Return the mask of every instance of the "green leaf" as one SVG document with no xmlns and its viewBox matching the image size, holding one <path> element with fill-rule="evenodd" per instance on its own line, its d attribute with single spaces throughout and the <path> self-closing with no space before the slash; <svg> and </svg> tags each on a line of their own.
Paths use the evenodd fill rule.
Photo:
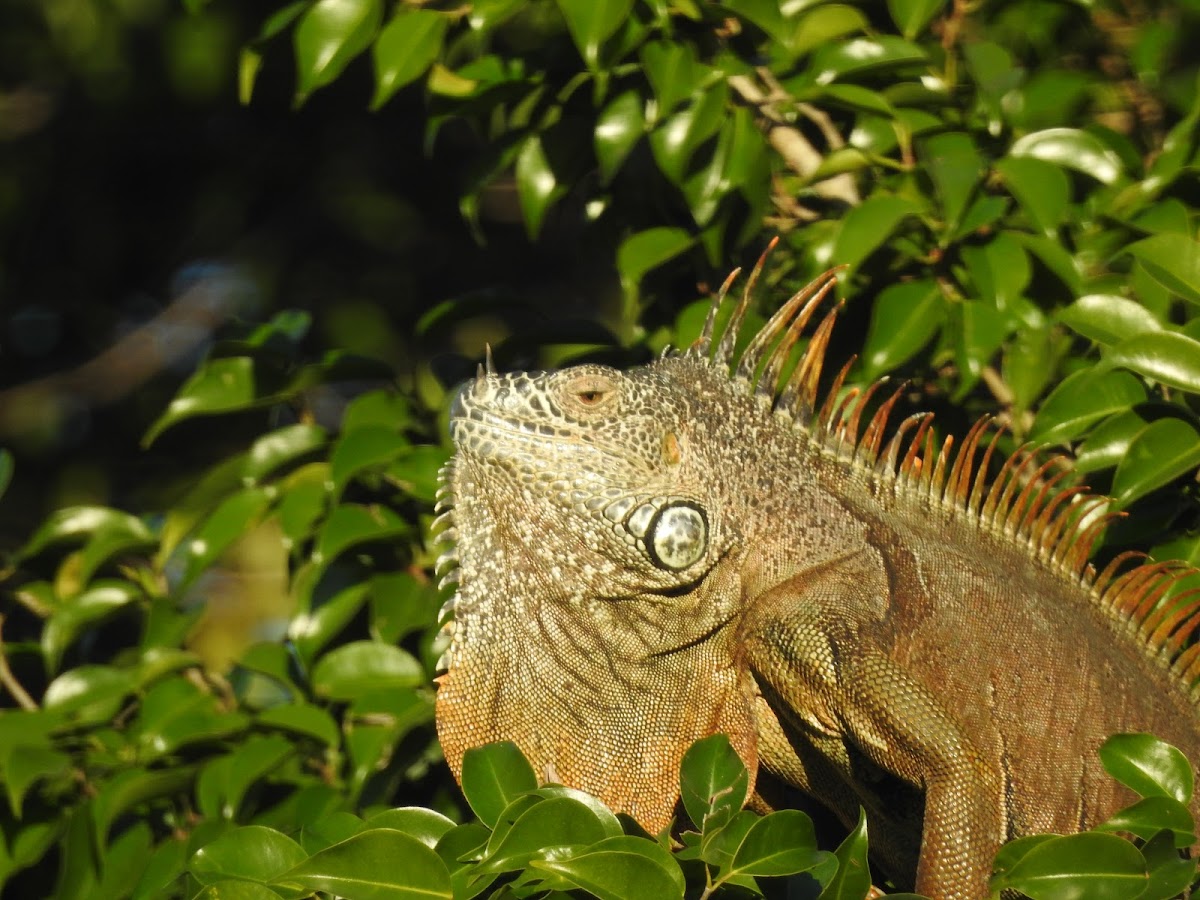
<svg viewBox="0 0 1200 900">
<path fill-rule="evenodd" d="M 1031 252 L 1056 276 L 1060 279 L 1072 296 L 1083 295 L 1082 277 L 1079 264 L 1076 260 L 1063 246 L 1059 241 L 1042 235 L 1035 235 L 1009 231 L 1008 233 L 1027 250 Z"/>
<path fill-rule="evenodd" d="M 122 769 L 110 778 L 100 783 L 93 804 L 93 819 L 95 836 L 101 843 L 106 842 L 111 825 L 129 811 L 139 809 L 152 802 L 178 795 L 188 789 L 195 777 L 195 766 L 177 765 L 171 768 L 151 770 L 140 767 Z"/>
<path fill-rule="evenodd" d="M 942 8 L 945 4 L 945 0 L 889 0 L 888 8 L 893 20 L 905 38 L 910 40 L 916 37 Z"/>
<path fill-rule="evenodd" d="M 1140 408 L 1116 414 L 1096 425 L 1076 451 L 1075 471 L 1082 475 L 1115 467 L 1124 456 L 1131 441 L 1147 427 L 1148 423 Z"/>
<path fill-rule="evenodd" d="M 376 87 L 370 108 L 379 109 L 401 88 L 420 77 L 440 55 L 449 20 L 447 16 L 432 10 L 416 9 L 400 6 L 393 17 L 382 30 L 371 49 L 375 67 Z"/>
<path fill-rule="evenodd" d="M 430 809 L 415 807 L 402 807 L 385 810 L 370 817 L 366 823 L 369 828 L 386 828 L 400 831 L 419 840 L 431 849 L 435 848 L 443 836 L 456 826 L 454 821 L 442 814 Z"/>
<path fill-rule="evenodd" d="M 251 825 L 233 829 L 202 848 L 189 861 L 188 870 L 200 883 L 206 885 L 228 878 L 268 884 L 306 859 L 305 851 L 292 839 L 274 829 L 257 825 Z"/>
<path fill-rule="evenodd" d="M 698 63 L 695 50 L 690 43 L 663 40 L 646 42 L 639 51 L 643 71 L 650 83 L 656 103 L 655 118 L 661 119 L 671 114 L 680 103 L 702 89 L 707 69 Z M 637 98 L 638 121 L 641 122 L 642 102 L 640 95 L 635 91 L 629 91 L 625 96 L 632 95 Z"/>
<path fill-rule="evenodd" d="M 1022 294 L 1030 282 L 1032 271 L 1027 251 L 1009 232 L 1003 231 L 982 246 L 962 246 L 960 252 L 981 299 L 989 301 L 997 311 L 1013 311 L 1017 308 Z"/>
<path fill-rule="evenodd" d="M 645 132 L 646 126 L 643 114 L 643 99 L 635 89 L 618 94 L 598 115 L 594 133 L 595 150 L 602 182 L 607 185 L 616 174 L 635 145 Z"/>
<path fill-rule="evenodd" d="M 42 632 L 41 644 L 48 671 L 55 674 L 58 670 L 62 655 L 79 634 L 91 625 L 101 621 L 142 596 L 142 591 L 130 582 L 112 579 L 98 583 L 82 593 L 64 602 L 53 611 Z"/>
<path fill-rule="evenodd" d="M 748 876 L 782 876 L 808 871 L 827 860 L 829 854 L 816 848 L 816 838 L 812 823 L 808 816 L 799 810 L 781 810 L 757 819 L 746 833 L 734 854 L 728 874 Z"/>
<path fill-rule="evenodd" d="M 979 301 L 964 301 L 956 306 L 961 324 L 954 335 L 955 357 L 960 369 L 960 383 L 953 396 L 956 401 L 961 400 L 977 382 L 1007 336 L 1010 326 L 1007 315 L 990 304 Z"/>
<path fill-rule="evenodd" d="M 420 663 L 410 653 L 396 646 L 370 641 L 357 641 L 337 647 L 321 657 L 313 671 L 312 678 L 313 690 L 318 696 L 335 700 L 351 700 L 369 690 L 394 690 L 414 687 L 424 683 L 425 675 Z"/>
<path fill-rule="evenodd" d="M 532 767 L 514 743 L 499 742 L 467 750 L 463 757 L 461 779 L 463 792 L 473 812 L 488 828 L 495 828 L 504 809 L 520 795 L 538 788 L 538 779 Z"/>
<path fill-rule="evenodd" d="M 1090 294 L 1079 298 L 1058 314 L 1058 319 L 1083 336 L 1104 345 L 1116 344 L 1133 335 L 1149 331 L 1159 331 L 1162 327 L 1153 314 L 1138 302 L 1120 296 L 1105 294 Z"/>
<path fill-rule="evenodd" d="M 415 837 L 390 829 L 370 829 L 315 854 L 278 879 L 281 884 L 296 884 L 312 890 L 328 892 L 352 900 L 453 900 L 449 870 L 435 852 Z"/>
<path fill-rule="evenodd" d="M 230 879 L 223 879 L 207 885 L 192 897 L 192 900 L 279 900 L 281 895 L 262 884 L 246 881 Z"/>
<path fill-rule="evenodd" d="M 1044 235 L 1053 237 L 1066 215 L 1070 197 L 1070 185 L 1066 174 L 1054 163 L 1031 157 L 1016 157 L 1010 156 L 995 162 L 994 167 L 1033 224 Z"/>
<path fill-rule="evenodd" d="M 244 462 L 243 477 L 249 484 L 258 484 L 268 475 L 280 467 L 323 447 L 328 439 L 325 430 L 316 425 L 296 424 L 267 433 L 254 442 Z"/>
<path fill-rule="evenodd" d="M 196 416 L 215 414 L 248 408 L 257 403 L 254 372 L 254 360 L 247 356 L 210 359 L 186 381 L 164 412 L 148 429 L 142 440 L 142 447 L 148 447 L 167 429 L 180 422 Z"/>
<path fill-rule="evenodd" d="M 854 900 L 866 896 L 871 887 L 871 879 L 868 861 L 867 823 L 864 811 L 860 809 L 858 824 L 842 842 L 835 852 L 838 865 L 837 872 L 819 895 L 818 900 Z"/>
<path fill-rule="evenodd" d="M 312 559 L 319 565 L 327 565 L 352 546 L 373 541 L 387 541 L 403 537 L 410 533 L 412 526 L 390 508 L 374 505 L 368 507 L 357 504 L 342 503 L 333 509 L 323 524 Z"/>
<path fill-rule="evenodd" d="M 174 588 L 183 591 L 193 584 L 200 574 L 213 565 L 234 542 L 241 538 L 257 524 L 271 503 L 272 497 L 269 488 L 249 487 L 227 496 L 213 512 L 192 534 L 187 543 L 183 572 Z"/>
<path fill-rule="evenodd" d="M 1149 840 L 1141 849 L 1149 871 L 1149 883 L 1145 891 L 1136 900 L 1168 900 L 1181 894 L 1192 883 L 1197 871 L 1197 859 L 1183 859 L 1177 851 L 1173 835 L 1167 831 L 1163 831 Z"/>
<path fill-rule="evenodd" d="M 1082 896 L 1092 900 L 1127 900 L 1138 895 L 1146 885 L 1147 873 L 1142 856 L 1129 842 L 1112 835 L 1093 833 L 1083 833 L 1049 839 L 1038 843 L 1006 872 L 992 879 L 990 887 L 995 892 L 1005 889 L 1019 891 L 1033 900 L 1076 900 Z"/>
<path fill-rule="evenodd" d="M 1031 133 L 1019 138 L 1010 148 L 1011 157 L 1038 159 L 1071 169 L 1095 178 L 1105 184 L 1113 184 L 1123 175 L 1124 166 L 1118 155 L 1092 133 L 1078 129 L 1057 127 Z"/>
<path fill-rule="evenodd" d="M 383 14 L 383 0 L 318 0 L 302 14 L 294 33 L 294 40 L 297 71 L 297 102 L 303 102 L 313 90 L 328 84 L 338 77 L 349 62 L 367 48 L 379 29 Z"/>
<path fill-rule="evenodd" d="M 539 234 L 547 212 L 554 202 L 565 193 L 566 187 L 558 179 L 550 165 L 543 147 L 542 136 L 535 133 L 526 139 L 516 161 L 517 190 L 530 240 L 535 240 Z"/>
<path fill-rule="evenodd" d="M 681 254 L 694 244 L 694 238 L 682 228 L 658 227 L 636 233 L 623 240 L 617 250 L 617 268 L 626 296 L 636 296 L 641 279 L 650 270 Z"/>
<path fill-rule="evenodd" d="M 2 497 L 11 482 L 14 470 L 14 466 L 12 454 L 4 448 L 0 448 L 0 497 Z"/>
<path fill-rule="evenodd" d="M 572 885 L 587 891 L 601 900 L 628 900 L 641 897 L 668 900 L 684 897 L 684 877 L 679 865 L 670 854 L 655 842 L 634 836 L 620 836 L 609 838 L 594 845 L 583 852 L 564 859 L 549 859 L 531 862 L 531 868 L 556 873 Z"/>
<path fill-rule="evenodd" d="M 532 860 L 562 854 L 562 848 L 581 847 L 592 845 L 614 835 L 607 821 L 597 816 L 591 807 L 569 796 L 554 796 L 535 803 L 522 811 L 506 830 L 495 832 L 479 868 L 480 873 L 490 874 L 523 870 Z M 619 825 L 615 834 L 620 833 Z"/>
<path fill-rule="evenodd" d="M 571 35 L 589 69 L 598 68 L 601 45 L 627 20 L 632 10 L 634 0 L 556 0 L 565 19 Z"/>
<path fill-rule="evenodd" d="M 1177 847 L 1181 849 L 1191 846 L 1196 840 L 1195 822 L 1187 806 L 1178 800 L 1170 797 L 1155 796 L 1145 798 L 1119 811 L 1094 829 L 1098 831 L 1134 834 L 1144 840 L 1149 840 L 1164 829 L 1174 834 Z"/>
<path fill-rule="evenodd" d="M 47 517 L 17 554 L 18 558 L 29 558 L 58 543 L 83 539 L 103 531 L 127 535 L 134 539 L 148 541 L 153 540 L 153 535 L 141 520 L 123 511 L 97 506 L 68 506 L 55 511 Z"/>
<path fill-rule="evenodd" d="M 819 83 L 827 83 L 835 79 L 881 69 L 889 69 L 928 62 L 927 54 L 918 46 L 897 36 L 881 35 L 876 37 L 861 37 L 824 46 L 813 55 L 809 70 L 817 74 Z"/>
<path fill-rule="evenodd" d="M 919 214 L 920 206 L 906 198 L 876 192 L 860 205 L 851 209 L 844 218 L 836 242 L 832 259 L 837 263 L 856 267 L 885 242 L 901 222 L 909 216 Z"/>
<path fill-rule="evenodd" d="M 1194 787 L 1194 775 L 1188 760 L 1177 748 L 1149 734 L 1131 733 L 1115 735 L 1106 740 L 1099 750 L 1100 758 L 1105 769 L 1111 776 L 1143 797 L 1168 797 L 1185 804 L 1191 803 Z"/>
<path fill-rule="evenodd" d="M 697 148 L 715 134 L 727 117 L 728 86 L 722 81 L 693 95 L 690 103 L 669 117 L 650 133 L 649 142 L 657 165 L 672 183 L 678 186 L 682 185 L 688 172 L 688 167 Z"/>
<path fill-rule="evenodd" d="M 1190 236 L 1176 233 L 1161 233 L 1129 245 L 1123 249 L 1135 256 L 1153 278 L 1169 290 L 1194 304 L 1200 304 L 1200 243 Z"/>
<path fill-rule="evenodd" d="M 1041 405 L 1029 437 L 1035 442 L 1047 444 L 1067 443 L 1085 433 L 1095 424 L 1109 416 L 1121 413 L 1146 400 L 1146 390 L 1139 379 L 1124 371 L 1103 371 L 1092 367 L 1072 373 L 1055 388 Z"/>
<path fill-rule="evenodd" d="M 340 739 L 340 732 L 337 723 L 329 713 L 322 708 L 304 703 L 296 703 L 277 706 L 264 710 L 258 714 L 256 721 L 260 727 L 280 729 L 314 738 L 330 747 L 336 747 Z"/>
<path fill-rule="evenodd" d="M 793 58 L 800 57 L 845 35 L 867 30 L 869 26 L 867 18 L 859 8 L 846 4 L 831 3 L 809 8 L 796 18 L 791 31 L 781 28 L 783 44 Z"/>
<path fill-rule="evenodd" d="M 1200 393 L 1200 342 L 1184 335 L 1163 331 L 1159 332 L 1146 332 L 1130 337 L 1113 347 L 1104 354 L 1101 364 L 1107 367 L 1123 367 L 1165 385 L 1193 393 Z"/>
<path fill-rule="evenodd" d="M 125 698 L 135 687 L 133 675 L 129 670 L 101 665 L 81 665 L 70 669 L 54 679 L 47 688 L 42 701 L 44 709 L 61 713 L 80 725 L 96 724 L 110 720 L 122 706 Z"/>
<path fill-rule="evenodd" d="M 1019 410 L 1029 409 L 1049 384 L 1055 373 L 1060 358 L 1066 349 L 1066 339 L 1052 327 L 1025 327 L 1018 330 L 1014 338 L 1005 346 L 1001 366 L 1002 378 L 1012 391 L 1014 406 Z"/>
<path fill-rule="evenodd" d="M 869 329 L 862 354 L 865 379 L 873 379 L 906 361 L 920 351 L 934 336 L 941 325 L 944 312 L 944 299 L 936 282 L 930 279 L 897 283 L 885 289 L 876 300 Z"/>
<path fill-rule="evenodd" d="M 1113 481 L 1112 492 L 1116 507 L 1124 507 L 1148 493 L 1196 469 L 1200 464 L 1200 434 L 1188 423 L 1176 418 L 1166 418 L 1152 423 L 1132 440 L 1124 457 L 1118 465 Z"/>
<path fill-rule="evenodd" d="M 22 818 L 22 808 L 25 795 L 36 782 L 49 778 L 59 778 L 66 775 L 71 769 L 73 764 L 71 757 L 42 743 L 34 744 L 16 743 L 5 756 L 3 764 L 3 779 L 13 814 L 18 820 Z"/>
<path fill-rule="evenodd" d="M 971 135 L 960 132 L 949 132 L 932 136 L 922 142 L 921 157 L 941 201 L 947 234 L 941 242 L 944 246 L 960 219 L 984 171 L 984 161 Z"/>
<path fill-rule="evenodd" d="M 365 470 L 382 468 L 411 445 L 392 425 L 368 425 L 345 431 L 335 444 L 330 455 L 329 473 L 333 486 L 335 497 L 340 496 L 349 482 Z"/>
<path fill-rule="evenodd" d="M 740 811 L 747 798 L 749 787 L 749 778 L 745 763 L 735 751 L 726 735 L 715 734 L 694 742 L 685 753 L 681 762 L 680 787 L 683 805 L 693 823 L 705 830 L 720 827 Z"/>
</svg>

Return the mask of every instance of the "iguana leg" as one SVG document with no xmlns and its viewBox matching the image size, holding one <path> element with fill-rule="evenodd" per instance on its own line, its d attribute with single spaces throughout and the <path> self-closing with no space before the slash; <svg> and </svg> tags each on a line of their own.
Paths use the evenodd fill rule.
<svg viewBox="0 0 1200 900">
<path fill-rule="evenodd" d="M 786 707 L 784 717 L 812 735 L 812 745 L 842 747 L 829 762 L 844 771 L 845 781 L 853 786 L 859 781 L 849 769 L 854 753 L 864 756 L 878 767 L 925 791 L 925 811 L 915 888 L 935 900 L 974 900 L 986 896 L 992 858 L 1004 835 L 1002 782 L 996 767 L 989 763 L 930 689 L 912 679 L 867 639 L 863 620 L 887 605 L 886 582 L 870 550 L 794 577 L 763 594 L 756 603 L 758 612 L 746 640 L 748 660 L 756 678 Z M 820 799 L 820 785 L 799 785 L 811 789 Z"/>
</svg>

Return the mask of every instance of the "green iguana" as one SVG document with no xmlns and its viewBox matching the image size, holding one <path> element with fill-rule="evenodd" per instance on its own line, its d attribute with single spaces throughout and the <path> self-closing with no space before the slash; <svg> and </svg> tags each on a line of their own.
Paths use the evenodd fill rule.
<svg viewBox="0 0 1200 900">
<path fill-rule="evenodd" d="M 987 421 L 974 426 L 958 451 L 933 445 L 930 415 L 916 415 L 889 429 L 894 393 L 860 430 L 861 411 L 878 384 L 853 401 L 841 390 L 845 369 L 820 405 L 817 386 L 836 310 L 825 317 L 789 374 L 794 345 L 837 279 L 831 271 L 787 301 L 735 361 L 735 344 L 762 260 L 721 331 L 724 285 L 694 346 L 628 372 L 587 364 L 547 374 L 496 374 L 490 359 L 454 402 L 450 426 L 457 451 L 443 473 L 442 522 L 458 589 L 437 698 L 438 729 L 445 755 L 457 775 L 467 748 L 510 739 L 549 777 L 593 793 L 653 831 L 669 823 L 677 804 L 680 757 L 698 737 L 725 732 L 762 788 L 782 781 L 814 796 L 851 826 L 865 806 L 875 853 L 895 879 L 939 900 L 985 898 L 992 857 L 1004 840 L 1039 831 L 1072 832 L 1096 824 L 1133 798 L 1101 771 L 1096 749 L 1111 733 L 1148 730 L 1200 761 L 1200 645 L 1195 644 L 1200 602 L 1194 594 L 1161 602 L 1181 574 L 1177 564 L 1118 561 L 1096 574 L 1087 560 L 1105 519 L 1102 500 L 1054 488 L 1060 476 L 1021 450 L 989 481 L 995 438 L 975 461 Z"/>
</svg>

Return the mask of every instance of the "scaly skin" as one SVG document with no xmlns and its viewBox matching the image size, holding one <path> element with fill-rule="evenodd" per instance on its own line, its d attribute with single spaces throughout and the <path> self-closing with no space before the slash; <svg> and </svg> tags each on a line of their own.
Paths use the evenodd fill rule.
<svg viewBox="0 0 1200 900">
<path fill-rule="evenodd" d="M 446 756 L 457 775 L 465 750 L 495 740 L 513 740 L 547 777 L 591 792 L 654 831 L 668 824 L 675 811 L 679 760 L 694 739 L 724 731 L 751 771 L 809 792 L 851 826 L 866 807 L 874 849 L 893 877 L 938 900 L 973 900 L 986 896 L 991 859 L 1003 840 L 1038 831 L 1069 832 L 1094 825 L 1131 799 L 1102 772 L 1095 750 L 1113 732 L 1151 731 L 1200 760 L 1200 724 L 1194 688 L 1200 657 L 1185 649 L 1196 601 L 1182 601 L 1169 621 L 1141 601 L 1180 575 L 1172 568 L 1142 566 L 1125 575 L 1095 575 L 1085 563 L 1092 536 L 1085 504 L 1058 504 L 1027 456 L 1006 465 L 992 491 L 973 459 L 982 428 L 973 430 L 962 450 L 937 452 L 925 437 L 928 420 L 909 420 L 881 450 L 889 403 L 860 431 L 834 403 L 815 413 L 817 380 L 832 318 L 820 325 L 790 382 L 779 378 L 787 352 L 833 281 L 825 281 L 792 299 L 734 366 L 731 347 L 747 301 L 744 297 L 719 343 L 713 337 L 715 313 L 696 347 L 625 373 L 592 364 L 541 375 L 482 373 L 460 393 L 450 420 L 457 453 L 444 474 L 459 589 L 437 702 L 438 729 Z"/>
</svg>

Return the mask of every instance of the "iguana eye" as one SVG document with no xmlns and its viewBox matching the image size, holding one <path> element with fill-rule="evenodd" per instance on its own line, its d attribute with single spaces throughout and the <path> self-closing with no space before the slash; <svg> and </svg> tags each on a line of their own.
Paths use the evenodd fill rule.
<svg viewBox="0 0 1200 900">
<path fill-rule="evenodd" d="M 699 560 L 706 552 L 708 540 L 708 526 L 706 514 L 698 505 L 685 501 L 677 501 L 664 506 L 655 515 L 648 526 L 645 545 L 651 560 L 657 567 L 672 571 L 682 570 Z"/>
<path fill-rule="evenodd" d="M 605 391 L 593 389 L 579 391 L 576 396 L 581 403 L 587 406 L 595 405 L 602 401 L 608 392 Z"/>
</svg>

